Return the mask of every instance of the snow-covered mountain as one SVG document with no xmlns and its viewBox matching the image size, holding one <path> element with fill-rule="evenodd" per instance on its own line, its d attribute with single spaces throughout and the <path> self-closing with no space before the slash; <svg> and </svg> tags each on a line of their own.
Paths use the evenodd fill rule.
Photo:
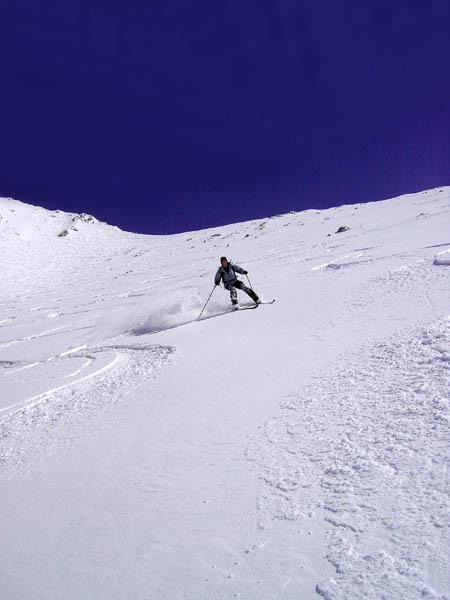
<svg viewBox="0 0 450 600">
<path fill-rule="evenodd" d="M 0 565 L 0 598 L 11 599 L 228 599 L 386 599 L 450 598 L 449 462 L 450 452 L 450 188 L 441 188 L 374 203 L 292 213 L 218 228 L 168 236 L 139 236 L 100 222 L 93 217 L 47 210 L 0 198 L 0 246 L 2 269 L 0 296 Z M 250 281 L 263 299 L 277 299 L 274 305 L 231 313 L 228 293 L 217 287 L 200 321 L 196 320 L 213 287 L 213 278 L 222 254 L 248 270 Z M 239 291 L 242 306 L 252 303 Z"/>
<path fill-rule="evenodd" d="M 42 243 L 41 236 L 54 236 L 63 237 L 71 232 L 83 231 L 86 223 L 106 225 L 101 223 L 91 215 L 83 214 L 73 214 L 60 211 L 50 211 L 43 208 L 25 204 L 10 198 L 0 198 L 0 213 L 1 239 L 5 240 L 13 235 L 17 236 L 23 240 L 35 240 L 38 244 Z"/>
</svg>

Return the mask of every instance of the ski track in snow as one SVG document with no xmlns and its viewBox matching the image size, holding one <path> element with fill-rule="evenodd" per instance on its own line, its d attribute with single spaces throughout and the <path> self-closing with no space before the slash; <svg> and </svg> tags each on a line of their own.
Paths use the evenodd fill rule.
<svg viewBox="0 0 450 600">
<path fill-rule="evenodd" d="M 47 456 L 58 449 L 69 448 L 80 435 L 89 420 L 98 419 L 104 410 L 110 408 L 117 402 L 123 402 L 124 398 L 141 385 L 142 379 L 149 381 L 176 356 L 175 348 L 148 344 L 138 344 L 122 340 L 121 342 L 91 349 L 76 349 L 67 351 L 57 358 L 62 359 L 66 356 L 88 359 L 82 368 L 68 374 L 65 378 L 74 377 L 99 359 L 102 366 L 93 369 L 90 373 L 1 409 L 0 414 L 0 478 L 7 478 L 28 468 L 28 464 Z M 38 366 L 41 363 L 33 363 L 20 368 L 24 369 Z M 8 370 L 3 376 L 9 376 Z"/>
</svg>

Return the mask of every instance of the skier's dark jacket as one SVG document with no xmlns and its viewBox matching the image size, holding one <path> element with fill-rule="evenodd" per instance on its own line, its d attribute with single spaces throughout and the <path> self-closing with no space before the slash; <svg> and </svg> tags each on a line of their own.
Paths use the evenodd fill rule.
<svg viewBox="0 0 450 600">
<path fill-rule="evenodd" d="M 243 274 L 247 273 L 244 269 L 230 262 L 229 261 L 226 268 L 222 266 L 219 268 L 215 276 L 215 284 L 218 285 L 222 279 L 225 286 L 234 285 L 237 280 L 236 272 Z"/>
</svg>

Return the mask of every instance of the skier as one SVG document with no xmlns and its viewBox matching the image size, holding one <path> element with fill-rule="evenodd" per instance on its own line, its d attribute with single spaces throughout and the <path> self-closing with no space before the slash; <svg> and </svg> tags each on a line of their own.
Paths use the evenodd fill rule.
<svg viewBox="0 0 450 600">
<path fill-rule="evenodd" d="M 220 261 L 221 265 L 218 270 L 215 276 L 215 285 L 219 285 L 222 279 L 225 287 L 230 293 L 231 302 L 234 307 L 238 309 L 237 288 L 245 292 L 253 299 L 256 304 L 260 304 L 261 302 L 258 296 L 252 289 L 247 287 L 244 283 L 237 279 L 236 272 L 241 274 L 246 275 L 248 272 L 240 267 L 228 261 L 227 257 L 221 257 Z"/>
</svg>

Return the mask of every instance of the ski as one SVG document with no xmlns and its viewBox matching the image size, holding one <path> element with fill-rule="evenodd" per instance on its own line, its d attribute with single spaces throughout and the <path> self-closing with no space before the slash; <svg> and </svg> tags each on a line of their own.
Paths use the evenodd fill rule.
<svg viewBox="0 0 450 600">
<path fill-rule="evenodd" d="M 247 305 L 239 306 L 237 310 L 247 310 L 254 309 L 261 305 L 266 304 L 273 304 L 276 300 L 277 299 L 273 299 L 270 301 L 261 301 L 254 305 L 248 306 Z"/>
<path fill-rule="evenodd" d="M 216 315 L 210 315 L 203 318 L 202 321 L 205 320 L 215 317 L 245 310 L 252 310 L 257 308 L 262 304 L 272 304 L 274 303 L 276 299 L 274 299 L 270 301 L 262 301 L 257 304 L 249 305 L 244 305 L 240 306 L 236 309 L 231 308 L 222 313 L 214 314 Z"/>
</svg>

